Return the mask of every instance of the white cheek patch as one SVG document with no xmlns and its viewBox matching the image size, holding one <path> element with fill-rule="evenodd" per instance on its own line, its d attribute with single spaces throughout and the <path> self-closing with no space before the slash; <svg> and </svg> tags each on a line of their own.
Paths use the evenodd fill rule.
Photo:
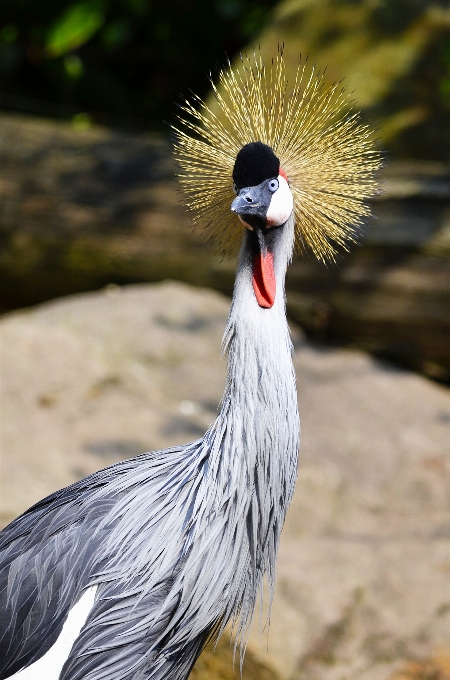
<svg viewBox="0 0 450 680">
<path fill-rule="evenodd" d="M 267 226 L 279 226 L 285 223 L 292 213 L 294 204 L 293 197 L 286 179 L 281 175 L 278 176 L 279 187 L 272 197 L 267 214 Z"/>
</svg>

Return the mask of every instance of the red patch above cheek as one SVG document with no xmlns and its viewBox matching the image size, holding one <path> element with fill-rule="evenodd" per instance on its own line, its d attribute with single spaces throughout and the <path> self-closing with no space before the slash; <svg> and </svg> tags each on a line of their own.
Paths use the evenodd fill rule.
<svg viewBox="0 0 450 680">
<path fill-rule="evenodd" d="M 283 177 L 288 183 L 288 179 L 286 174 L 284 170 L 280 167 L 279 172 L 279 176 Z"/>
</svg>

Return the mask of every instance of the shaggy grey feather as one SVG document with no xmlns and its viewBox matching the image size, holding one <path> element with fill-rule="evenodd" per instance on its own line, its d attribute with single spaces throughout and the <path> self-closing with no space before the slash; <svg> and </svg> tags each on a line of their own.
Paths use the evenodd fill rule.
<svg viewBox="0 0 450 680">
<path fill-rule="evenodd" d="M 56 639 L 71 608 L 87 587 L 98 584 L 96 601 L 61 673 L 60 680 L 184 680 L 209 636 L 221 632 L 230 621 L 243 648 L 265 576 L 272 594 L 279 537 L 296 479 L 299 438 L 299 424 L 291 342 L 285 315 L 284 276 L 292 253 L 294 225 L 292 216 L 279 232 L 275 252 L 276 300 L 272 309 L 262 309 L 257 304 L 252 287 L 252 253 L 248 231 L 241 251 L 232 304 L 222 347 L 228 354 L 228 378 L 219 414 L 203 438 L 188 445 L 150 453 L 108 467 L 40 502 L 2 531 L 0 543 L 0 678 L 6 678 L 41 657 Z"/>
</svg>

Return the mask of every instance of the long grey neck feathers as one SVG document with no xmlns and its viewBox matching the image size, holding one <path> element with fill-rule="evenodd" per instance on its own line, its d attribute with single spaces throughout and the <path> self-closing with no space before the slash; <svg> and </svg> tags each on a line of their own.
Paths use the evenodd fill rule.
<svg viewBox="0 0 450 680">
<path fill-rule="evenodd" d="M 241 574 L 243 586 L 242 592 L 236 592 L 234 615 L 239 611 L 240 616 L 236 631 L 241 638 L 245 640 L 259 589 L 267 576 L 271 600 L 274 582 L 274 572 L 280 532 L 293 491 L 297 472 L 297 458 L 299 443 L 299 421 L 295 377 L 292 361 L 292 348 L 285 310 L 285 276 L 287 266 L 291 258 L 294 235 L 294 222 L 292 217 L 283 228 L 275 253 L 275 271 L 277 290 L 274 306 L 269 309 L 262 308 L 257 304 L 252 284 L 252 253 L 248 242 L 251 235 L 247 233 L 241 250 L 232 304 L 223 343 L 224 350 L 228 352 L 228 377 L 220 414 L 205 438 L 210 441 L 218 436 L 226 443 L 217 462 L 216 472 L 234 491 L 236 499 L 235 529 L 245 547 L 234 567 Z"/>
</svg>

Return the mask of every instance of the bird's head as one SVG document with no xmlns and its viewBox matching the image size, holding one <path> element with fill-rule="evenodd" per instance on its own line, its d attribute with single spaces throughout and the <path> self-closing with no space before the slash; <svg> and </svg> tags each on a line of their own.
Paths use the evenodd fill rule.
<svg viewBox="0 0 450 680">
<path fill-rule="evenodd" d="M 283 46 L 267 63 L 257 50 L 219 72 L 217 83 L 211 80 L 214 97 L 209 105 L 195 96 L 181 105 L 180 127 L 175 127 L 175 154 L 181 168 L 180 179 L 186 194 L 187 205 L 194 212 L 194 223 L 214 237 L 223 253 L 231 253 L 240 242 L 244 224 L 246 235 L 240 263 L 242 272 L 247 272 L 249 257 L 253 255 L 253 288 L 260 307 L 271 308 L 275 301 L 275 271 L 279 283 L 294 249 L 301 253 L 309 250 L 323 263 L 334 261 L 339 250 L 347 250 L 351 242 L 357 240 L 359 231 L 370 212 L 368 201 L 377 191 L 377 175 L 381 162 L 371 131 L 352 108 L 353 102 L 339 81 L 333 84 L 326 84 L 325 73 L 301 58 L 294 72 L 284 61 L 283 50 Z M 233 201 L 232 182 L 236 191 Z"/>
<path fill-rule="evenodd" d="M 231 205 L 232 212 L 236 213 L 245 227 L 253 232 L 253 287 L 259 306 L 265 308 L 271 308 L 275 302 L 276 286 L 273 246 L 275 241 L 273 230 L 284 225 L 292 213 L 294 205 L 294 201 L 285 172 L 280 166 L 280 162 L 271 147 L 261 142 L 251 142 L 242 147 L 236 157 L 232 175 L 235 198 Z"/>
</svg>

